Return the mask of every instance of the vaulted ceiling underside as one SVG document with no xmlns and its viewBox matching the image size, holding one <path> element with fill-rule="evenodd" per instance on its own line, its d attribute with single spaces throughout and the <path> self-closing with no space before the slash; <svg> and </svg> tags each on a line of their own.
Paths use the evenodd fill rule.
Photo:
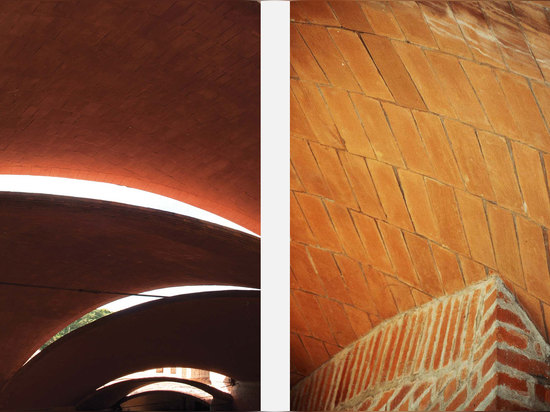
<svg viewBox="0 0 550 412">
<path fill-rule="evenodd" d="M 546 1 L 492 2 L 337 1 L 333 2 L 292 2 L 291 7 L 291 328 L 292 382 L 298 381 L 381 321 L 442 295 L 451 293 L 496 272 L 500 274 L 545 336 L 550 326 L 550 287 L 548 235 L 550 224 L 549 178 L 550 164 L 550 3 Z"/>
</svg>

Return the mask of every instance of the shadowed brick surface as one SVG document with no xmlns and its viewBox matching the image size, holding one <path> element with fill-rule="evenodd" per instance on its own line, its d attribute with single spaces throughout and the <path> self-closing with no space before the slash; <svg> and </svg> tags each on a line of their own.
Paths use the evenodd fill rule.
<svg viewBox="0 0 550 412">
<path fill-rule="evenodd" d="M 0 3 L 0 113 L 0 173 L 57 176 L 107 182 L 138 188 L 180 200 L 213 212 L 259 233 L 259 6 L 258 2 L 192 1 L 178 0 L 34 1 L 7 0 Z"/>
</svg>

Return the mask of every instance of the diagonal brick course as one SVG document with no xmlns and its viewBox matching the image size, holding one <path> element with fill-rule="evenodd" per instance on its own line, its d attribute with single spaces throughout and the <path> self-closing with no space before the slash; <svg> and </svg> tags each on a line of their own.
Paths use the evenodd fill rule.
<svg viewBox="0 0 550 412">
<path fill-rule="evenodd" d="M 291 43 L 292 176 L 291 219 L 293 286 L 296 291 L 339 303 L 353 333 L 369 329 L 395 314 L 486 279 L 488 275 L 498 272 L 543 335 L 547 337 L 550 313 L 548 228 L 550 224 L 550 86 L 546 83 L 550 78 L 550 3 L 542 1 L 463 2 L 337 1 L 332 2 L 292 2 Z M 309 282 L 303 277 L 312 275 L 298 259 L 310 258 L 303 250 L 318 249 L 334 257 L 341 287 L 331 291 L 318 287 L 319 272 Z M 320 340 L 331 357 L 341 349 L 332 332 L 323 339 L 319 330 L 307 332 L 298 316 L 295 334 Z M 464 404 L 469 392 L 457 387 L 448 404 Z M 418 396 L 434 408 L 435 390 L 426 390 Z M 464 319 L 463 339 L 471 339 L 468 318 Z M 500 394 L 494 405 L 503 405 L 512 399 Z M 310 367 L 319 367 L 308 353 L 306 360 Z M 292 369 L 295 381 L 307 376 Z M 419 407 L 406 396 L 402 400 L 410 407 Z M 378 401 L 364 401 L 365 407 L 374 407 Z M 320 309 L 321 319 L 330 317 Z"/>
</svg>

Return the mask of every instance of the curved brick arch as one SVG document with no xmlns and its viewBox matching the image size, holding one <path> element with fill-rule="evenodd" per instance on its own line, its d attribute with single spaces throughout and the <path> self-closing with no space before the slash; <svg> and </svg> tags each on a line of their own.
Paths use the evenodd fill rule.
<svg viewBox="0 0 550 412">
<path fill-rule="evenodd" d="M 220 291 L 177 296 L 143 304 L 109 315 L 70 333 L 50 345 L 24 365 L 3 387 L 0 393 L 0 406 L 7 409 L 51 408 L 65 406 L 75 406 L 99 387 L 117 378 L 137 370 L 144 370 L 165 364 L 181 364 L 200 369 L 216 371 L 242 382 L 259 382 L 259 291 Z M 186 335 L 187 339 L 181 339 L 182 333 Z M 81 356 L 86 352 L 91 356 Z"/>
<path fill-rule="evenodd" d="M 185 384 L 199 389 L 213 396 L 213 402 L 229 404 L 230 405 L 232 401 L 232 397 L 228 394 L 201 382 L 194 381 L 189 379 L 164 377 L 153 377 L 147 378 L 132 379 L 116 383 L 97 390 L 85 399 L 78 403 L 77 410 L 99 410 L 111 408 L 125 398 L 125 396 L 141 387 L 154 383 L 165 382 L 172 382 Z"/>
<path fill-rule="evenodd" d="M 180 200 L 220 215 L 259 233 L 259 6 L 258 2 L 160 1 L 113 1 L 52 2 L 7 0 L 1 4 L 0 51 L 4 57 L 0 66 L 1 109 L 4 117 L 0 125 L 0 173 L 57 176 L 113 183 L 145 190 Z"/>
<path fill-rule="evenodd" d="M 0 315 L 5 333 L 0 340 L 1 354 L 0 381 L 5 382 L 49 338 L 75 320 L 94 309 L 125 296 L 165 287 L 192 285 L 231 285 L 258 288 L 259 284 L 259 239 L 253 236 L 183 216 L 155 210 L 101 201 L 58 196 L 12 193 L 1 193 L 0 198 L 1 207 L 0 218 L 0 258 L 2 265 L 0 284 Z"/>
<path fill-rule="evenodd" d="M 550 312 L 550 283 L 547 232 L 550 221 L 548 182 L 550 139 L 550 70 L 547 45 L 550 39 L 548 2 L 292 2 L 291 7 L 291 326 L 292 383 L 296 383 L 384 320 L 443 295 L 450 294 L 498 272 L 546 338 Z"/>
</svg>

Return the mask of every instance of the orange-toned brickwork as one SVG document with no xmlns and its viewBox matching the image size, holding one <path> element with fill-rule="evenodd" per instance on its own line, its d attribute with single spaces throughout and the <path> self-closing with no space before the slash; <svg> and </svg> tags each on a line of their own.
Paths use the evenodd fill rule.
<svg viewBox="0 0 550 412">
<path fill-rule="evenodd" d="M 548 253 L 550 145 L 550 3 L 546 1 L 516 2 L 430 2 L 396 1 L 387 2 L 319 1 L 291 3 L 291 355 L 293 385 L 384 320 L 443 295 L 450 294 L 498 272 L 546 339 L 550 318 L 550 282 Z"/>
<path fill-rule="evenodd" d="M 348 346 L 332 359 L 294 387 L 292 394 L 292 410 L 301 410 L 546 410 L 550 409 L 550 366 L 546 360 L 550 353 L 550 347 L 498 277 L 491 278 L 450 296 L 441 298 L 409 311 L 379 325 L 363 338 Z"/>
</svg>

